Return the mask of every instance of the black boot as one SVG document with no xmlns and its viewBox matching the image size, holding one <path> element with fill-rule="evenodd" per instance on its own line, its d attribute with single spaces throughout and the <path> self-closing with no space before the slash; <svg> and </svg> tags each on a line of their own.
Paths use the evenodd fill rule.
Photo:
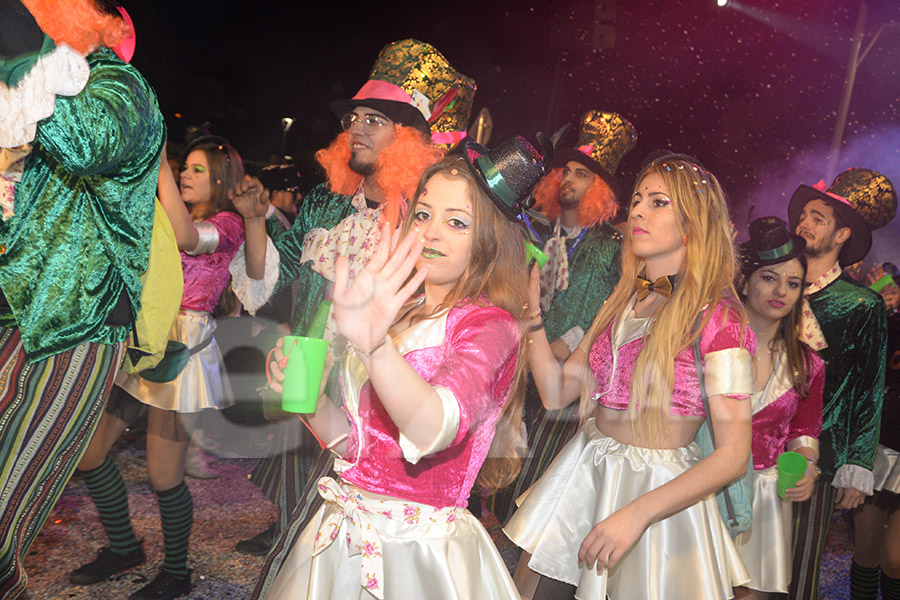
<svg viewBox="0 0 900 600">
<path fill-rule="evenodd" d="M 129 600 L 169 600 L 180 597 L 190 592 L 192 589 L 190 574 L 185 577 L 178 577 L 167 572 L 161 570 L 155 578 L 148 584 L 136 592 L 129 596 Z"/>
<path fill-rule="evenodd" d="M 265 556 L 276 540 L 278 534 L 277 523 L 272 523 L 266 530 L 248 539 L 237 542 L 235 547 L 237 551 L 246 554 L 256 556 Z"/>
<path fill-rule="evenodd" d="M 142 564 L 146 560 L 141 541 L 140 547 L 126 554 L 115 553 L 108 547 L 102 548 L 94 561 L 88 563 L 69 573 L 68 580 L 75 585 L 90 585 L 101 581 L 110 575 Z"/>
</svg>

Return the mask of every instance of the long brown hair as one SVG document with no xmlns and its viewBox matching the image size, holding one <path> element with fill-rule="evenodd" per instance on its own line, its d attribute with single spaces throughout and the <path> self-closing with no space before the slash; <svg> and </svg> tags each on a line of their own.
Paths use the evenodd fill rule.
<svg viewBox="0 0 900 600">
<path fill-rule="evenodd" d="M 690 345 L 708 323 L 714 308 L 722 299 L 732 299 L 728 312 L 739 322 L 746 323 L 746 314 L 733 286 L 736 270 L 736 255 L 731 237 L 729 215 L 723 191 L 713 174 L 684 158 L 669 155 L 658 158 L 644 167 L 636 178 L 635 190 L 649 173 L 657 173 L 666 184 L 682 233 L 686 235 L 684 258 L 676 276 L 677 284 L 673 292 L 652 317 L 652 324 L 634 369 L 628 410 L 634 431 L 644 439 L 651 441 L 668 432 L 668 408 L 674 385 L 674 359 L 679 352 Z M 644 271 L 645 262 L 632 252 L 632 232 L 626 228 L 622 254 L 622 274 L 619 283 L 598 314 L 586 338 L 589 347 L 625 308 L 633 297 L 635 277 Z M 596 413 L 596 401 L 591 400 L 591 377 L 585 374 L 579 414 L 584 421 Z M 693 326 L 705 307 L 709 307 L 698 329 Z"/>
<path fill-rule="evenodd" d="M 502 215 L 477 182 L 461 156 L 451 156 L 424 170 L 402 228 L 403 235 L 413 226 L 416 204 L 427 182 L 437 174 L 452 180 L 464 180 L 474 208 L 472 239 L 469 262 L 465 272 L 430 318 L 463 301 L 486 302 L 509 312 L 518 322 L 521 334 L 524 325 L 522 308 L 528 297 L 528 273 L 523 246 L 524 236 L 521 228 Z M 524 375 L 526 362 L 524 334 L 520 338 L 516 369 L 509 395 L 496 425 L 496 431 L 488 457 L 479 473 L 476 483 L 487 489 L 494 490 L 504 487 L 513 481 L 521 468 L 520 448 L 524 447 L 524 437 L 522 433 L 522 408 L 524 400 Z"/>
<path fill-rule="evenodd" d="M 205 154 L 209 167 L 212 213 L 202 216 L 207 219 L 218 212 L 227 211 L 235 212 L 233 205 L 228 196 L 228 191 L 244 178 L 244 171 L 242 159 L 236 150 L 228 144 L 212 142 L 204 142 L 189 148 L 189 152 L 185 153 L 180 164 L 183 170 L 190 152 L 201 151 Z"/>
<path fill-rule="evenodd" d="M 788 371 L 792 381 L 792 387 L 800 396 L 805 398 L 809 394 L 808 381 L 808 375 L 814 351 L 800 340 L 801 331 L 803 296 L 801 294 L 791 311 L 781 319 L 775 334 L 770 343 L 769 350 L 776 351 L 781 343 L 784 346 L 788 363 Z M 765 267 L 758 267 L 748 270 L 742 269 L 740 283 L 736 286 L 743 304 L 747 302 L 743 289 L 754 272 Z M 806 256 L 802 253 L 793 258 L 799 259 L 802 270 L 801 280 L 805 279 L 808 266 Z"/>
</svg>

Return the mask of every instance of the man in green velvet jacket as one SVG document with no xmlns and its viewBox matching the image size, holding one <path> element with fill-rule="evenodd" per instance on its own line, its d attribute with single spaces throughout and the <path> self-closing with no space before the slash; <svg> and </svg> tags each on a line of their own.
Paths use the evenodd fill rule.
<svg viewBox="0 0 900 600">
<path fill-rule="evenodd" d="M 117 372 L 136 311 L 140 309 L 141 275 L 147 268 L 159 158 L 166 130 L 154 92 L 143 77 L 108 48 L 94 45 L 79 53 L 77 41 L 57 45 L 37 27 L 47 15 L 31 14 L 16 0 L 1 0 L 0 38 L 12 28 L 19 33 L 20 47 L 3 46 L 0 55 L 0 91 L 10 112 L 0 116 L 0 204 L 4 210 L 0 230 L 0 494 L 0 599 L 17 598 L 25 591 L 24 557 L 74 469 L 99 420 L 106 397 Z M 84 31 L 98 26 L 126 37 L 119 12 L 111 13 L 98 6 L 98 15 Z M 102 37 L 109 44 L 115 34 Z"/>
<path fill-rule="evenodd" d="M 843 273 L 842 267 L 857 263 L 867 255 L 872 243 L 871 230 L 887 224 L 896 210 L 896 195 L 887 177 L 870 170 L 853 168 L 840 174 L 828 190 L 823 182 L 815 186 L 801 185 L 792 196 L 788 211 L 792 228 L 807 240 L 805 255 L 808 262 L 801 339 L 820 354 L 826 363 L 826 378 L 823 401 L 823 423 L 818 464 L 821 474 L 811 500 L 798 505 L 795 510 L 795 544 L 790 597 L 801 599 L 818 598 L 818 569 L 833 509 L 854 509 L 873 493 L 873 465 L 879 437 L 887 345 L 887 326 L 883 301 L 878 294 L 864 287 Z"/>
</svg>

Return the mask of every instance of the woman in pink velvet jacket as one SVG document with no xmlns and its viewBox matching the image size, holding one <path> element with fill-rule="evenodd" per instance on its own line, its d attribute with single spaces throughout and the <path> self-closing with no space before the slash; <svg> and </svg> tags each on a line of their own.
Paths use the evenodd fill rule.
<svg viewBox="0 0 900 600">
<path fill-rule="evenodd" d="M 751 575 L 751 581 L 736 591 L 736 598 L 766 598 L 772 593 L 787 593 L 791 577 L 791 535 L 792 503 L 809 500 L 817 477 L 818 438 L 822 428 L 822 410 L 825 367 L 821 358 L 799 339 L 802 305 L 802 290 L 806 272 L 805 239 L 790 232 L 786 223 L 775 217 L 763 217 L 750 223 L 750 240 L 741 245 L 742 278 L 737 288 L 746 307 L 750 326 L 758 339 L 753 361 L 752 426 L 752 452 L 754 467 L 753 525 L 735 540 L 742 558 Z M 802 453 L 808 460 L 807 474 L 794 487 L 787 490 L 783 501 L 777 494 L 776 458 L 786 450 Z"/>
<path fill-rule="evenodd" d="M 338 260 L 334 302 L 337 327 L 349 343 L 339 366 L 344 410 L 322 398 L 309 424 L 339 455 L 334 464 L 340 479 L 323 478 L 318 485 L 325 504 L 300 535 L 271 584 L 262 584 L 264 598 L 341 598 L 518 599 L 516 588 L 497 550 L 479 521 L 465 509 L 474 483 L 493 489 L 509 483 L 520 467 L 516 447 L 522 443 L 521 417 L 524 344 L 520 326 L 528 289 L 522 230 L 502 208 L 475 161 L 486 151 L 468 147 L 466 157 L 449 157 L 425 171 L 402 228 L 403 238 L 389 256 L 390 225 L 385 224 L 378 252 L 365 269 L 349 283 L 346 257 Z M 520 137 L 499 148 L 533 150 Z M 273 381 L 281 379 L 277 362 L 272 363 Z M 421 284 L 424 294 L 410 298 Z"/>
</svg>

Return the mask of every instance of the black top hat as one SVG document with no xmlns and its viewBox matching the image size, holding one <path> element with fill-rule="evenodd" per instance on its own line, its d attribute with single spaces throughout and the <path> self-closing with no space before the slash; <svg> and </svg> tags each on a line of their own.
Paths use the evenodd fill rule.
<svg viewBox="0 0 900 600">
<path fill-rule="evenodd" d="M 511 220 L 517 220 L 527 206 L 532 189 L 546 172 L 544 157 L 524 137 L 516 136 L 491 150 L 469 139 L 463 141 L 463 154 L 476 179 L 503 214 Z"/>
<path fill-rule="evenodd" d="M 851 236 L 844 244 L 839 254 L 839 262 L 841 266 L 851 265 L 863 259 L 871 248 L 872 242 L 871 230 L 861 215 L 857 212 L 846 198 L 824 189 L 824 182 L 820 182 L 817 187 L 800 185 L 791 198 L 788 209 L 788 213 L 791 229 L 796 231 L 803 208 L 812 200 L 822 200 L 836 211 L 851 230 Z"/>
<path fill-rule="evenodd" d="M 260 172 L 259 178 L 264 187 L 272 191 L 294 191 L 299 187 L 301 176 L 296 166 L 292 164 L 280 164 L 265 166 Z"/>
<path fill-rule="evenodd" d="M 748 274 L 763 266 L 777 264 L 788 261 L 801 255 L 805 249 L 806 243 L 805 239 L 791 232 L 787 224 L 779 218 L 772 216 L 757 218 L 749 224 L 750 238 L 739 247 L 743 273 Z"/>
</svg>

